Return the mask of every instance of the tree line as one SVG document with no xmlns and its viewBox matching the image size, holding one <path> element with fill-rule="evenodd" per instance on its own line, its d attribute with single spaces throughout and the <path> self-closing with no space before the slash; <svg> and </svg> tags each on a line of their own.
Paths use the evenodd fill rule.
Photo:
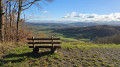
<svg viewBox="0 0 120 67">
<path fill-rule="evenodd" d="M 36 3 L 40 4 L 37 2 L 42 1 L 50 2 L 53 0 L 0 0 L 0 41 L 3 42 L 12 41 L 16 41 L 18 42 L 23 39 L 27 36 L 29 36 L 28 33 L 30 33 L 26 30 L 25 19 L 25 15 L 24 13 L 24 18 L 21 19 L 21 13 L 26 10 L 30 8 L 30 7 Z"/>
</svg>

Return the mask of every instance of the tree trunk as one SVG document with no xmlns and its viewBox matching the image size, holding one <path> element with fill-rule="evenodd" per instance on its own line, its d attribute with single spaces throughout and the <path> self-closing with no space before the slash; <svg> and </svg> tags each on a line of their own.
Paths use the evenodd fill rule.
<svg viewBox="0 0 120 67">
<path fill-rule="evenodd" d="M 8 16 L 7 11 L 8 13 L 7 9 L 8 5 L 6 7 L 6 11 L 5 15 L 6 13 L 5 18 L 5 26 L 4 33 L 5 31 L 4 40 L 6 42 L 8 38 L 7 37 L 7 33 L 8 35 L 7 31 L 8 27 L 7 26 L 8 19 L 7 14 Z"/>
<path fill-rule="evenodd" d="M 4 0 L 0 0 L 0 38 L 1 42 L 4 42 L 4 18 L 3 7 L 3 3 L 2 5 L 3 1 Z"/>
<path fill-rule="evenodd" d="M 10 22 L 10 41 L 12 41 L 12 21 L 11 10 L 11 2 L 9 2 L 9 10 Z"/>
<path fill-rule="evenodd" d="M 20 20 L 21 8 L 21 0 L 19 0 L 19 7 L 17 20 L 17 42 L 19 42 L 19 24 Z"/>
</svg>

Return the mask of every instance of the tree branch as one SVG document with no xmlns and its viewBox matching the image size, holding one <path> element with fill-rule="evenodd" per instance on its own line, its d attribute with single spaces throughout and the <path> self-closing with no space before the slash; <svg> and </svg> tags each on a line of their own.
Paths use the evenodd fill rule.
<svg viewBox="0 0 120 67">
<path fill-rule="evenodd" d="M 26 8 L 21 10 L 22 11 L 26 10 L 27 9 L 33 5 L 33 2 L 31 5 Z"/>
<path fill-rule="evenodd" d="M 40 0 L 34 0 L 33 2 L 29 2 L 29 3 L 22 6 L 20 7 L 24 7 L 30 4 L 33 4 L 37 1 L 42 1 Z"/>
<path fill-rule="evenodd" d="M 5 4 L 10 2 L 10 0 L 6 1 L 3 5 L 5 5 Z"/>
</svg>

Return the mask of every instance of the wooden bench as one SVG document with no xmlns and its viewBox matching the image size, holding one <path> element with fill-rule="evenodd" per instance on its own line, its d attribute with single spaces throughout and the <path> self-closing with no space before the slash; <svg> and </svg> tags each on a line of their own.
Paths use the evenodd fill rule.
<svg viewBox="0 0 120 67">
<path fill-rule="evenodd" d="M 34 38 L 34 36 L 31 38 L 27 38 L 27 40 L 29 40 L 28 44 L 34 44 L 32 46 L 29 46 L 29 48 L 33 48 L 33 52 L 36 53 L 40 52 L 39 51 L 39 48 L 50 48 L 52 50 L 50 51 L 54 53 L 55 51 L 56 53 L 56 48 L 61 48 L 61 46 L 59 45 L 53 45 L 56 44 L 60 44 L 60 40 L 60 38 L 53 38 L 53 36 L 50 38 Z M 41 46 L 43 45 L 37 46 L 35 44 L 53 44 L 51 45 L 47 45 Z M 54 40 L 57 41 L 59 41 L 59 42 L 54 42 Z M 50 42 L 44 42 L 45 41 L 49 41 Z M 31 43 L 30 41 L 31 39 Z M 38 42 L 39 41 L 41 42 Z M 43 40 L 44 40 L 44 41 L 43 41 Z"/>
</svg>

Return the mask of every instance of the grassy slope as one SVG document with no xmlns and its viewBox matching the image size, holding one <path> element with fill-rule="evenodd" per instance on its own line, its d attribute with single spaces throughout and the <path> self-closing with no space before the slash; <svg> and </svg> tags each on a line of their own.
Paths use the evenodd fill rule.
<svg viewBox="0 0 120 67">
<path fill-rule="evenodd" d="M 82 39 L 82 40 L 85 39 L 89 40 L 87 39 L 93 40 L 97 37 L 101 37 L 112 36 L 116 34 L 119 34 L 120 32 L 120 26 L 112 26 L 100 25 L 98 26 L 84 27 L 78 27 L 64 28 L 56 28 L 52 29 L 50 28 L 43 29 L 41 28 L 45 28 L 41 26 L 37 26 L 33 28 L 33 32 L 36 33 L 44 32 L 45 33 L 49 35 L 55 35 L 55 37 L 57 36 L 61 37 L 61 39 L 67 40 L 65 38 L 69 39 L 68 38 L 76 40 L 75 39 L 79 40 Z M 32 30 L 31 28 L 30 30 Z"/>
<path fill-rule="evenodd" d="M 40 53 L 32 53 L 32 49 L 28 48 L 28 46 L 23 45 L 16 48 L 5 51 L 5 55 L 1 58 L 0 66 L 2 67 L 6 66 L 7 67 L 11 67 L 9 66 L 14 67 L 12 66 L 17 67 L 31 67 L 35 66 L 37 67 L 41 66 L 45 67 L 49 66 L 47 67 L 59 67 L 63 66 L 64 67 L 68 66 L 75 67 L 83 66 L 86 67 L 91 66 L 95 66 L 100 67 L 98 66 L 111 67 L 119 67 L 120 65 L 120 51 L 119 53 L 120 49 L 120 45 L 110 44 L 112 45 L 105 44 L 107 45 L 103 44 L 96 44 L 80 42 L 62 42 L 62 48 L 60 49 L 58 49 L 58 53 L 52 54 L 48 52 L 50 50 L 48 49 L 40 49 Z"/>
<path fill-rule="evenodd" d="M 102 25 L 104 26 L 98 26 L 84 27 L 75 27 L 67 28 L 57 29 L 53 31 L 53 33 L 57 33 L 62 34 L 65 36 L 63 37 L 70 38 L 68 37 L 78 39 L 84 38 L 93 39 L 97 37 L 102 37 L 111 36 L 116 34 L 120 32 L 120 27 L 118 26 L 106 26 Z"/>
</svg>

